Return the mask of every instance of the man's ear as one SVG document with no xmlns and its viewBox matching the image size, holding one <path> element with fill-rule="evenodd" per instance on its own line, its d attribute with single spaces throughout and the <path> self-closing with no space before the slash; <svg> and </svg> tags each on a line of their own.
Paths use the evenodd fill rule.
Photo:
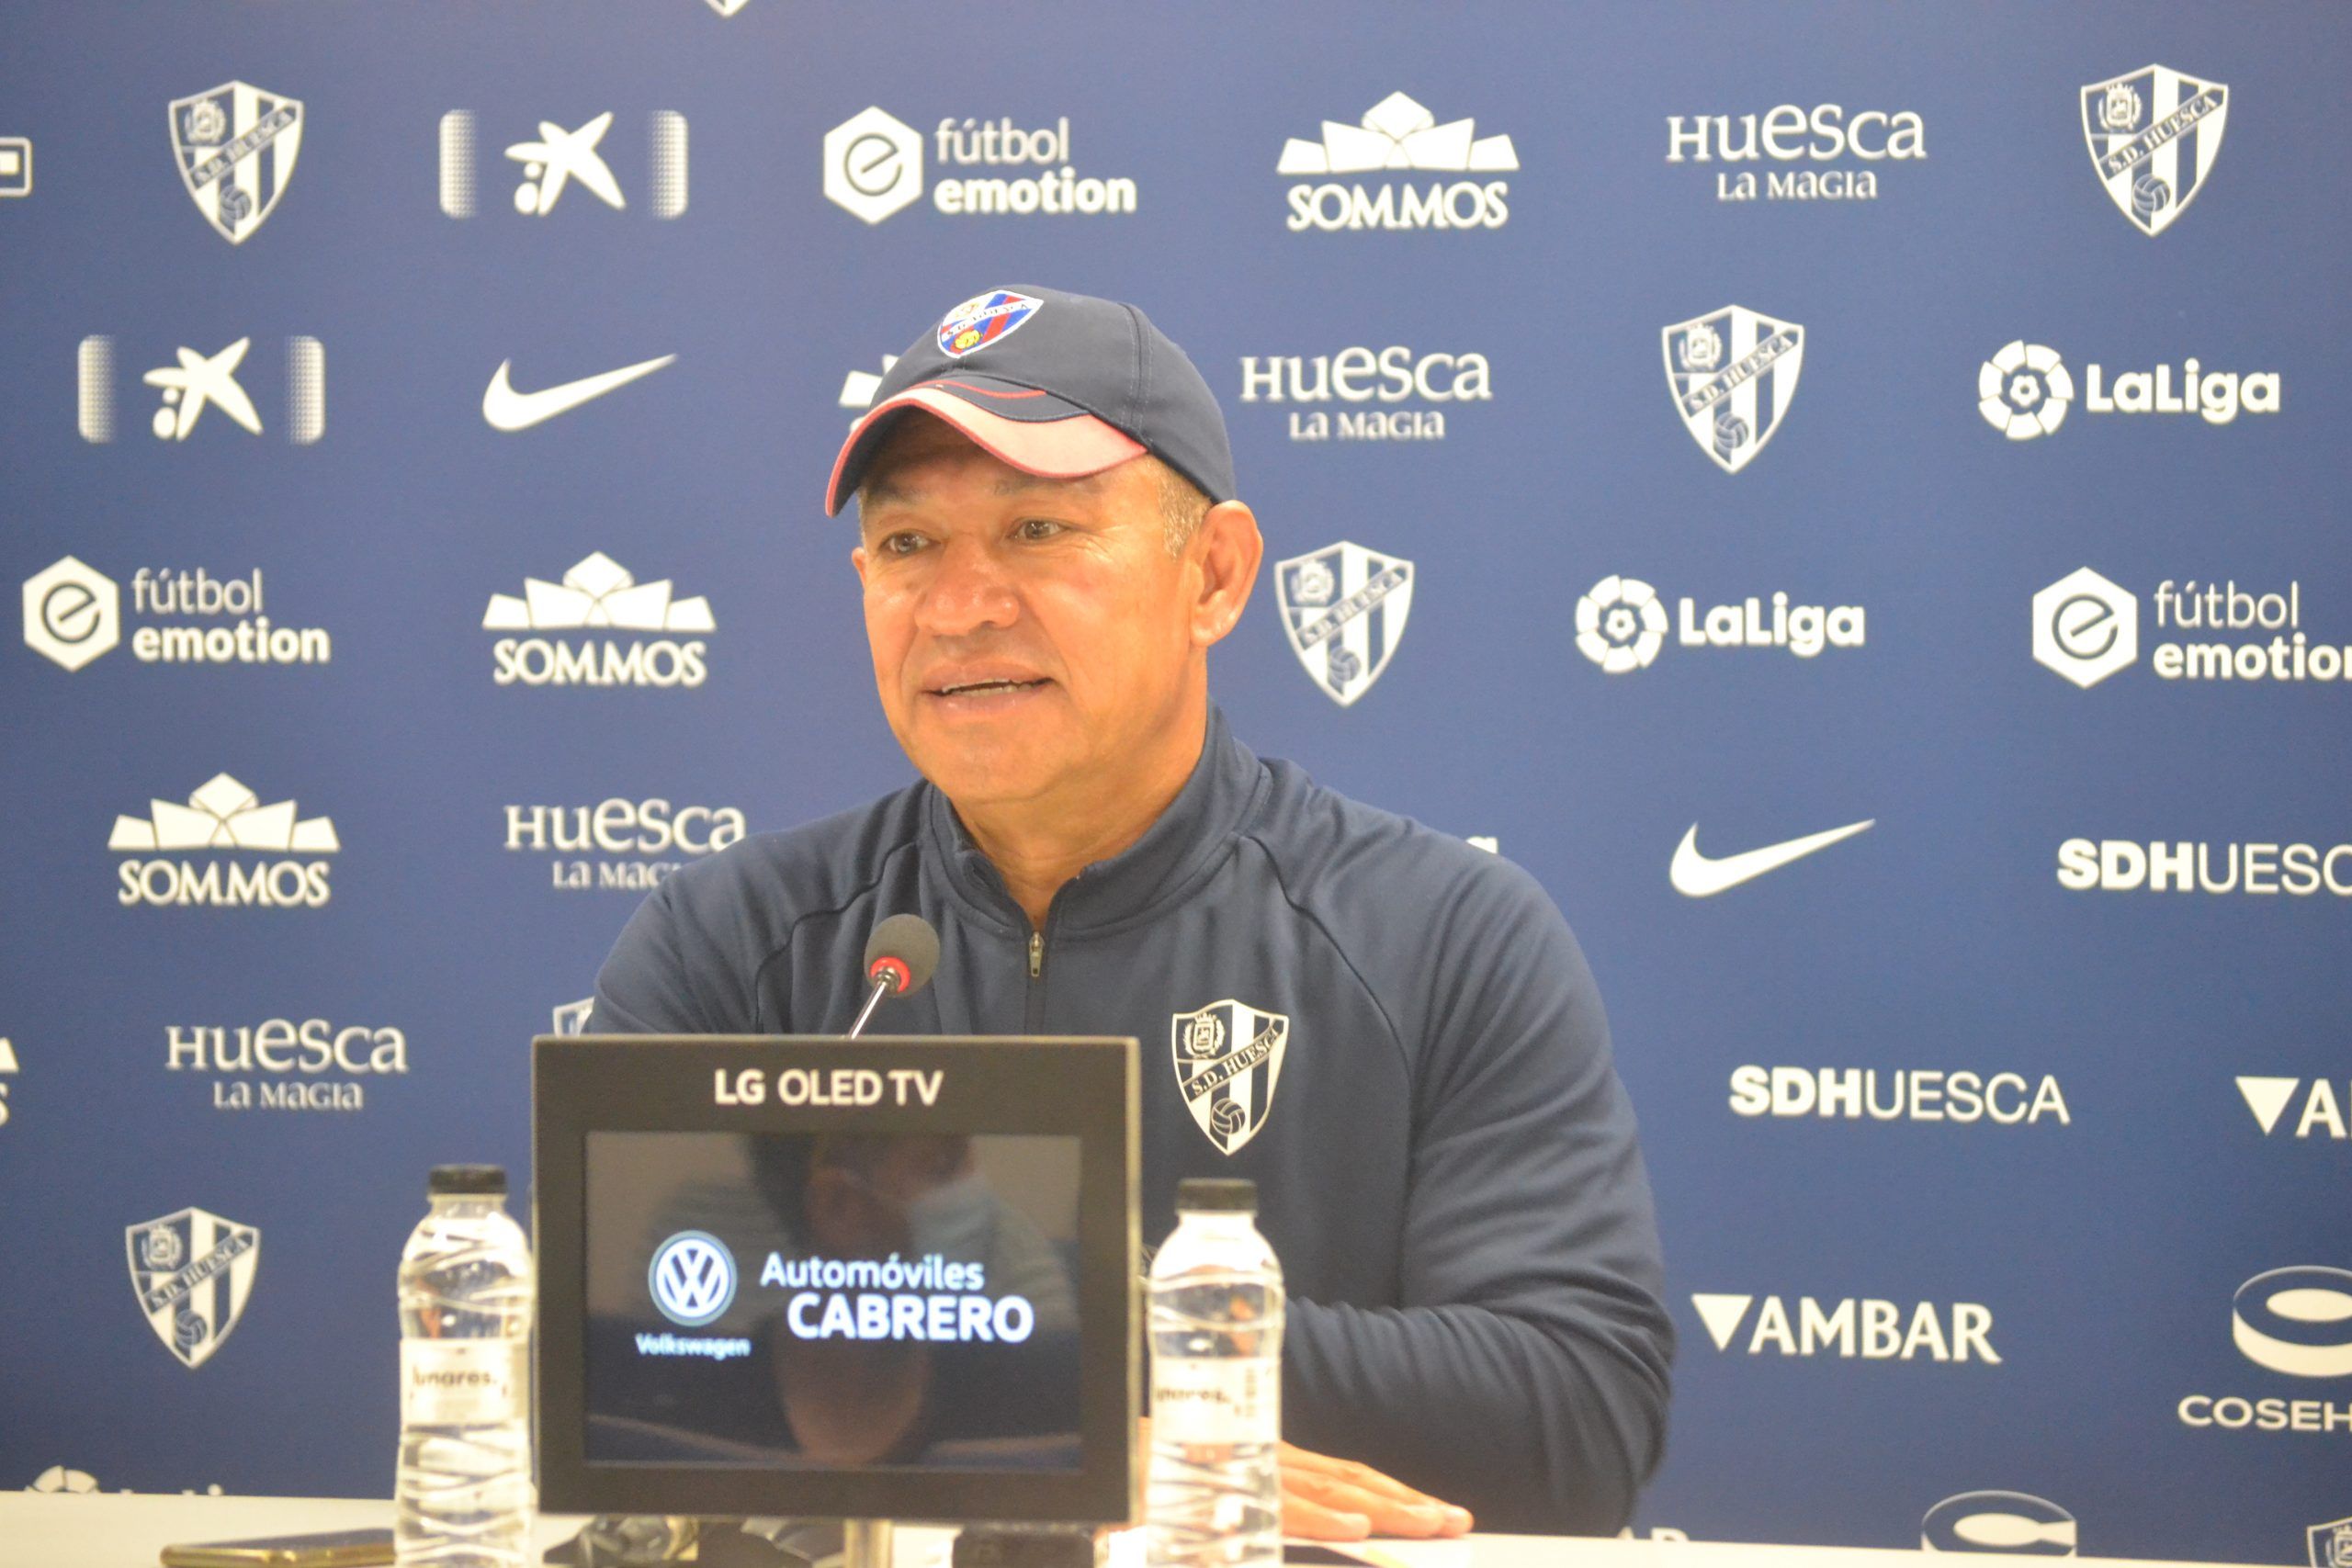
<svg viewBox="0 0 2352 1568">
<path fill-rule="evenodd" d="M 1195 555 L 1200 589 L 1192 612 L 1192 634 L 1194 646 L 1204 649 L 1222 639 L 1238 621 L 1251 592 L 1263 552 L 1262 539 L 1251 509 L 1242 502 L 1217 502 L 1204 514 L 1188 551 Z"/>
<path fill-rule="evenodd" d="M 865 579 L 867 557 L 865 547 L 861 545 L 854 547 L 850 554 L 850 559 L 862 586 Z"/>
</svg>

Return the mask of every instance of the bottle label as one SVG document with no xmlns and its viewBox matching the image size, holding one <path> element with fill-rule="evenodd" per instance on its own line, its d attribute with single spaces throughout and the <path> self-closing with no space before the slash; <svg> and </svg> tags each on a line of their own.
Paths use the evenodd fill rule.
<svg viewBox="0 0 2352 1568">
<path fill-rule="evenodd" d="M 1152 1371 L 1152 1441 L 1188 1444 L 1260 1443 L 1274 1440 L 1279 1432 L 1279 1365 L 1253 1359 L 1159 1358 L 1154 1360 Z"/>
<path fill-rule="evenodd" d="M 491 1424 L 522 1420 L 527 1409 L 528 1371 L 526 1343 L 503 1338 L 454 1339 L 403 1339 L 401 1349 L 401 1409 L 403 1424 L 427 1426 Z"/>
</svg>

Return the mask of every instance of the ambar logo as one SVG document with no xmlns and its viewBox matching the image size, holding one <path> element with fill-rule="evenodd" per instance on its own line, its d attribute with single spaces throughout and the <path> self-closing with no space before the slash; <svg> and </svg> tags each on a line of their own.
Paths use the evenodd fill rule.
<svg viewBox="0 0 2352 1568">
<path fill-rule="evenodd" d="M 2237 1088 L 2266 1138 L 2282 1131 L 2295 1139 L 2320 1137 L 2337 1142 L 2348 1141 L 2346 1108 L 2352 1106 L 2352 1080 L 2347 1080 L 2340 1099 L 2335 1082 L 2325 1078 L 2303 1079 L 2292 1077 L 2241 1076 L 2234 1079 Z M 2290 1123 L 2287 1112 L 2300 1100 L 2301 1106 Z"/>
<path fill-rule="evenodd" d="M 1907 1309 L 1888 1300 L 1844 1298 L 1825 1303 L 1812 1296 L 1800 1297 L 1794 1313 L 1779 1295 L 1692 1293 L 1692 1303 L 1717 1350 L 1753 1356 L 1770 1352 L 1787 1357 L 1833 1355 L 1840 1359 L 2000 1364 L 2001 1358 L 1989 1342 L 1994 1314 L 1984 1304 L 1919 1303 Z M 1760 1300 L 1751 1332 L 1739 1343 L 1749 1308 Z"/>
</svg>

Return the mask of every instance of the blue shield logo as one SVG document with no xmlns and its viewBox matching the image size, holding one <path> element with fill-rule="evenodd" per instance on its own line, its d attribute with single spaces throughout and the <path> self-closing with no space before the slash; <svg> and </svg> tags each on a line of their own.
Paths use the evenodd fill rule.
<svg viewBox="0 0 2352 1568">
<path fill-rule="evenodd" d="M 235 1326 L 249 1301 L 258 1268 L 259 1230 L 192 1208 L 125 1228 L 130 1280 L 141 1307 L 158 1339 L 190 1370 L 199 1367 L 220 1348 Z"/>
<path fill-rule="evenodd" d="M 1412 603 L 1414 563 L 1344 541 L 1276 564 L 1276 590 L 1284 632 L 1295 655 L 1318 687 L 1342 706 L 1351 705 L 1370 689 L 1388 665 L 1402 637 Z"/>
<path fill-rule="evenodd" d="M 1795 392 L 1803 361 L 1804 328 L 1734 305 L 1663 329 L 1662 343 L 1669 392 L 1688 432 L 1702 449 L 1727 473 L 1737 473 L 1753 459 L 1778 431 Z"/>
<path fill-rule="evenodd" d="M 2228 87 L 2152 64 L 2129 74 L 2082 87 L 2080 96 L 2084 131 L 2096 175 L 2123 216 L 2148 236 L 2159 234 L 2183 212 L 2203 185 L 2217 157 L 2227 122 Z"/>
<path fill-rule="evenodd" d="M 190 197 L 209 224 L 233 244 L 243 243 L 270 217 L 294 171 L 304 125 L 302 103 L 234 80 L 200 94 L 170 103 L 171 138 L 176 164 Z"/>
</svg>

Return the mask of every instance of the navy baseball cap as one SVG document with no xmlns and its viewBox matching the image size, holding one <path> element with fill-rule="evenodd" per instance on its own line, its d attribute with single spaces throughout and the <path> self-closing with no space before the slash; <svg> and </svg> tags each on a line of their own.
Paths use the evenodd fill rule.
<svg viewBox="0 0 2352 1568">
<path fill-rule="evenodd" d="M 1193 482 L 1215 502 L 1237 498 L 1230 450 L 1221 409 L 1187 355 L 1133 305 L 1037 287 L 991 288 L 954 307 L 896 361 L 838 453 L 827 491 L 826 514 L 835 514 L 857 489 L 888 432 L 909 409 L 921 409 L 948 423 L 997 458 L 1023 471 L 1051 478 L 1083 478 L 1149 452 Z"/>
</svg>

